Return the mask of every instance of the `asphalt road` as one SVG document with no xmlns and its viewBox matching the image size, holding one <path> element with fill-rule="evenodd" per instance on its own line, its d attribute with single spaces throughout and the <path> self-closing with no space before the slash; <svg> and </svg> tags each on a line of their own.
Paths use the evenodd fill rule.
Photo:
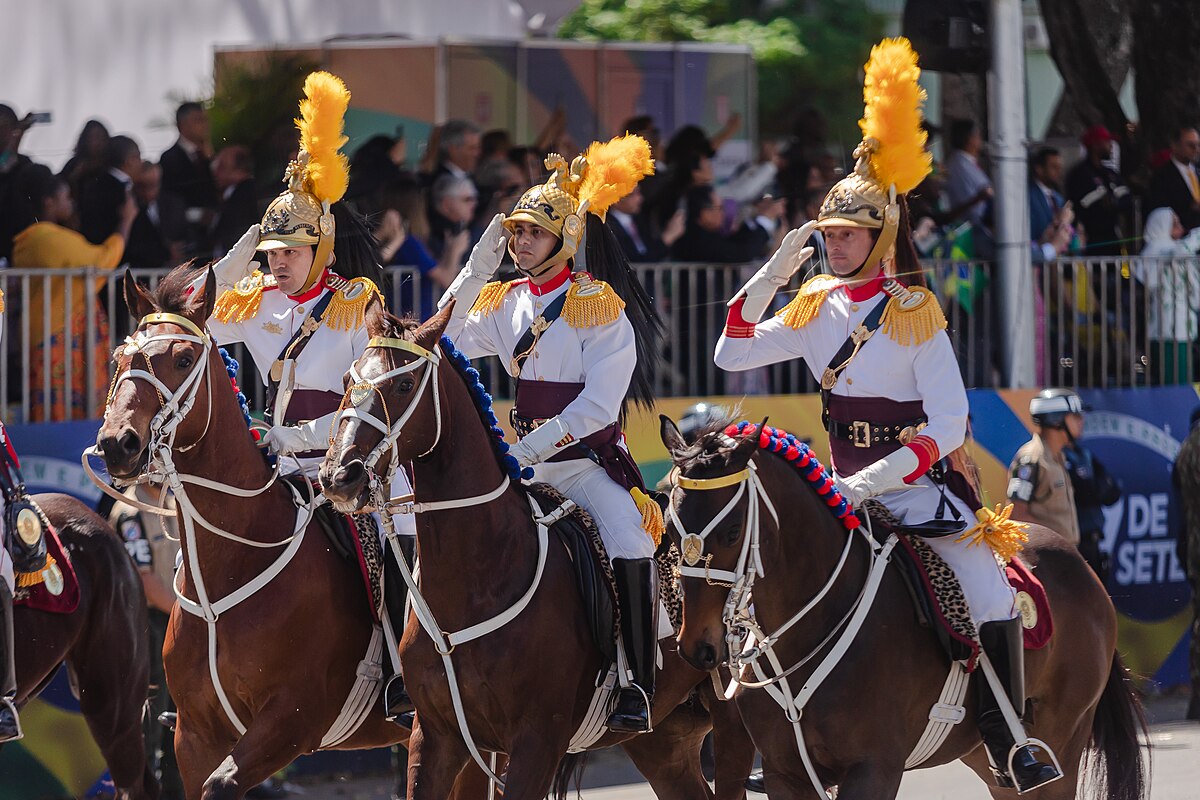
<svg viewBox="0 0 1200 800">
<path fill-rule="evenodd" d="M 1151 756 L 1151 800 L 1195 800 L 1200 791 L 1200 723 L 1167 722 L 1153 725 L 1147 745 Z M 977 776 L 963 765 L 956 763 L 935 768 L 915 771 L 904 776 L 899 800 L 990 800 L 990 796 Z M 619 751 L 606 751 L 593 757 L 585 775 L 585 785 L 593 786 L 581 792 L 584 800 L 650 800 L 654 795 Z M 371 778 L 346 779 L 302 786 L 296 800 L 392 800 L 391 782 L 386 776 Z M 753 800 L 763 795 L 748 795 Z"/>
</svg>

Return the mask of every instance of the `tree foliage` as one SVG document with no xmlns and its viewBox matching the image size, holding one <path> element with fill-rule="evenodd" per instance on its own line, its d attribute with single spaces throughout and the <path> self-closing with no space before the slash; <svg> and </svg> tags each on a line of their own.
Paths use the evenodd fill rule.
<svg viewBox="0 0 1200 800">
<path fill-rule="evenodd" d="M 832 135 L 843 142 L 857 143 L 857 120 L 861 115 L 861 69 L 873 44 L 883 33 L 883 18 L 868 9 L 865 0 L 586 0 L 563 22 L 558 34 L 565 38 L 622 41 L 678 42 L 683 41 L 744 44 L 752 48 L 758 67 L 760 124 L 765 132 L 787 132 L 791 127 L 795 112 L 808 105 L 818 108 L 829 122 Z"/>
</svg>

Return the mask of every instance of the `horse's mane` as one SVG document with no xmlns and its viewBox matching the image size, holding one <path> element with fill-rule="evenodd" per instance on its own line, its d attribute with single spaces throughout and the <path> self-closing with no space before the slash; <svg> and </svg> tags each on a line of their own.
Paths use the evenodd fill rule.
<svg viewBox="0 0 1200 800">
<path fill-rule="evenodd" d="M 193 259 L 176 267 L 160 280 L 157 286 L 150 294 L 156 309 L 162 312 L 182 314 L 195 302 L 192 289 L 197 278 L 207 271 L 211 263 Z"/>
<path fill-rule="evenodd" d="M 481 382 L 479 373 L 455 346 L 450 338 L 442 335 L 439 344 L 448 362 L 465 387 L 482 424 L 487 431 L 498 466 L 515 481 L 532 476 L 532 470 L 522 471 L 515 458 L 508 453 L 509 449 L 492 406 L 493 399 Z M 411 338 L 411 333 L 420 327 L 420 321 L 407 317 L 398 317 L 385 310 L 381 312 L 380 321 L 387 334 L 398 338 Z"/>
<path fill-rule="evenodd" d="M 682 471 L 726 466 L 729 449 L 728 438 L 753 436 L 758 439 L 758 450 L 767 452 L 792 467 L 827 508 L 850 531 L 860 526 L 858 517 L 835 485 L 832 477 L 806 443 L 785 430 L 746 421 L 734 422 L 735 416 L 709 421 L 699 428 L 694 444 L 676 456 L 676 464 Z"/>
</svg>

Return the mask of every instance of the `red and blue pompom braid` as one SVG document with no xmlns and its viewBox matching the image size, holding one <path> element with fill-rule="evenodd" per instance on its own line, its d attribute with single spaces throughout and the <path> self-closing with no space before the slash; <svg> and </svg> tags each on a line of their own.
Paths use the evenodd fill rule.
<svg viewBox="0 0 1200 800">
<path fill-rule="evenodd" d="M 531 479 L 534 473 L 532 468 L 521 468 L 516 458 L 509 453 L 510 446 L 504 439 L 504 433 L 493 410 L 493 399 L 481 381 L 479 373 L 455 346 L 449 337 L 442 336 L 440 342 L 443 352 L 462 376 L 472 398 L 483 420 L 488 427 L 495 455 L 501 468 L 512 480 Z"/>
<path fill-rule="evenodd" d="M 832 477 L 825 469 L 808 445 L 786 431 L 767 425 L 760 431 L 758 425 L 745 421 L 727 426 L 724 432 L 727 436 L 757 436 L 759 448 L 781 457 L 797 470 L 835 517 L 840 520 L 845 528 L 852 531 L 860 527 L 860 521 L 845 498 L 838 489 Z"/>
<path fill-rule="evenodd" d="M 262 440 L 260 431 L 252 427 L 252 420 L 246 396 L 239 388 L 237 382 L 237 374 L 240 368 L 239 362 L 231 356 L 224 347 L 219 347 L 218 351 L 222 359 L 238 403 L 243 413 L 243 417 L 255 442 Z M 264 457 L 273 469 L 275 463 L 275 456 L 266 450 L 262 450 Z"/>
</svg>

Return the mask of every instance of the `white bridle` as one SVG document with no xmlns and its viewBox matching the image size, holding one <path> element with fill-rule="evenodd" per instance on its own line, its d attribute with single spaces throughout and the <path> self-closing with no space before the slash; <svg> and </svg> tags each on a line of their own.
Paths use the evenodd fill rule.
<svg viewBox="0 0 1200 800">
<path fill-rule="evenodd" d="M 681 537 L 681 551 L 684 561 L 679 573 L 685 578 L 704 579 L 708 585 L 729 587 L 722 614 L 729 671 L 733 677 L 724 697 L 730 699 L 738 685 L 748 689 L 763 689 L 780 705 L 793 728 L 798 750 L 811 782 L 819 796 L 828 797 L 808 754 L 800 723 L 804 707 L 850 647 L 872 605 L 897 537 L 892 534 L 882 546 L 869 534 L 870 521 L 867 517 L 867 529 L 850 532 L 837 564 L 823 588 L 794 615 L 769 635 L 760 627 L 754 614 L 752 588 L 756 577 L 765 577 L 761 554 L 761 504 L 767 508 L 778 529 L 778 516 L 758 476 L 756 464 L 752 460 L 745 469 L 730 475 L 704 479 L 682 477 L 677 467 L 671 472 L 672 488 L 668 514 Z M 784 668 L 774 647 L 782 636 L 803 619 L 825 598 L 840 576 L 858 532 L 870 546 L 870 568 L 863 589 L 845 616 L 815 648 L 789 668 Z M 714 570 L 709 567 L 713 554 L 703 555 L 708 536 L 738 506 L 744 495 L 748 497 L 740 554 L 734 570 Z M 714 490 L 736 485 L 738 489 L 724 507 L 698 534 L 688 533 L 676 512 L 676 491 Z M 837 641 L 798 692 L 792 692 L 787 678 L 818 655 L 836 636 Z M 765 657 L 771 673 L 758 661 Z M 743 676 L 743 670 L 752 671 L 753 679 Z"/>
</svg>

